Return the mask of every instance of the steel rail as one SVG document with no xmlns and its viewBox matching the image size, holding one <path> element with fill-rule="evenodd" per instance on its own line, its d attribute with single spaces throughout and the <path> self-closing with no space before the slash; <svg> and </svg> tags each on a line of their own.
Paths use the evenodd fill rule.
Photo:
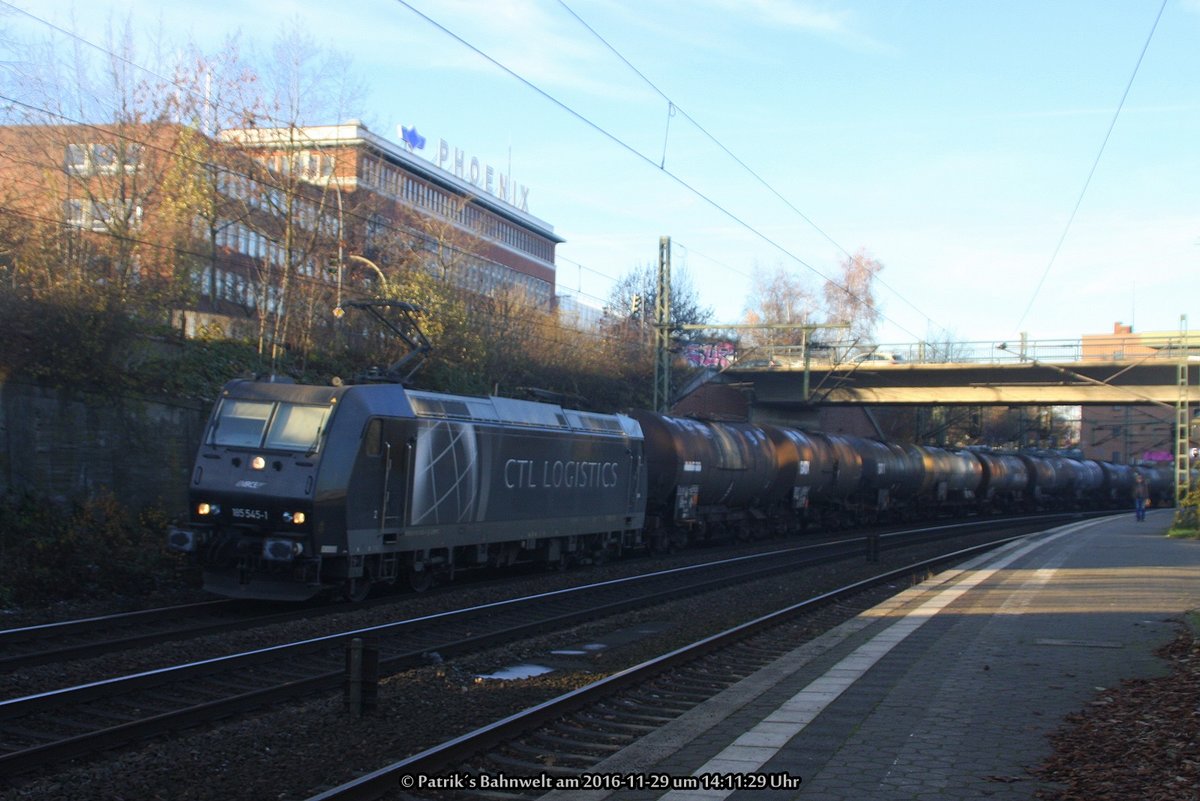
<svg viewBox="0 0 1200 801">
<path fill-rule="evenodd" d="M 430 776 L 448 767 L 459 765 L 472 757 L 564 716 L 684 664 L 688 663 L 766 629 L 779 625 L 804 612 L 905 576 L 993 549 L 1028 536 L 1023 534 L 971 547 L 888 571 L 819 595 L 744 623 L 634 666 L 421 752 L 311 797 L 306 801 L 370 801 L 396 791 L 401 777 L 412 775 Z"/>
<path fill-rule="evenodd" d="M 0 702 L 0 734 L 10 728 L 29 730 L 32 716 L 61 711 L 151 690 L 155 696 L 146 706 L 161 704 L 166 688 L 190 692 L 204 676 L 235 676 L 241 682 L 261 685 L 223 698 L 196 704 L 182 703 L 172 710 L 0 755 L 0 776 L 25 772 L 40 766 L 168 731 L 181 729 L 246 710 L 339 687 L 343 680 L 344 644 L 357 637 L 411 636 L 385 656 L 386 639 L 381 644 L 380 669 L 396 672 L 429 662 L 430 651 L 445 655 L 460 654 L 609 615 L 770 575 L 851 557 L 870 547 L 870 536 L 819 544 L 791 547 L 501 601 L 384 624 L 126 676 Z M 894 544 L 977 526 L 1012 526 L 1012 520 L 992 520 L 931 527 L 879 535 Z M 520 614 L 537 613 L 525 621 L 473 632 L 482 620 L 495 624 L 501 609 L 506 621 Z M 255 676 L 256 667 L 271 673 L 288 673 L 286 680 Z M 468 621 L 468 633 L 455 634 L 451 627 Z M 599 604 L 590 596 L 601 592 L 614 596 Z M 307 667 L 296 664 L 301 657 L 311 659 Z M 686 578 L 685 587 L 672 583 Z"/>
<path fill-rule="evenodd" d="M 299 655 L 315 655 L 332 668 L 205 703 L 195 704 L 0 755 L 0 776 L 17 774 L 138 739 L 188 727 L 280 701 L 338 688 L 344 680 L 342 665 L 345 643 L 354 637 L 377 636 L 421 625 L 441 637 L 433 645 L 425 644 L 380 658 L 380 669 L 396 672 L 428 663 L 431 650 L 443 655 L 459 654 L 589 620 L 728 585 L 862 553 L 862 540 L 846 540 L 733 558 L 502 601 L 250 651 L 169 668 L 154 670 L 0 702 L 0 733 L 9 725 L 25 724 L 30 716 L 64 710 L 148 690 L 189 689 L 204 676 L 236 674 L 240 680 L 253 681 L 252 669 L 282 663 L 293 667 Z M 538 604 L 560 604 L 567 597 L 577 601 L 575 608 L 563 611 L 553 608 L 521 624 L 491 627 L 479 633 L 450 639 L 444 633 L 452 620 L 495 621 L 498 608 L 509 612 Z M 588 591 L 607 590 L 613 598 L 602 604 L 586 601 Z M 656 580 L 669 585 L 639 593 L 630 590 L 638 584 L 650 585 Z M 697 578 L 682 588 L 670 581 L 693 576 Z M 705 571 L 719 574 L 709 578 L 699 577 Z"/>
</svg>

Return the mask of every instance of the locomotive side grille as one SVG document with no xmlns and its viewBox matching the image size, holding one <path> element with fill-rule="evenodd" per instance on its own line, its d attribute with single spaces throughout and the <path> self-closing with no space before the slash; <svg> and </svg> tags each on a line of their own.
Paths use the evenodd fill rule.
<svg viewBox="0 0 1200 801">
<path fill-rule="evenodd" d="M 461 401 L 441 398 L 422 397 L 410 392 L 409 399 L 415 413 L 420 416 L 470 418 L 471 414 L 467 404 Z"/>
<path fill-rule="evenodd" d="M 576 423 L 576 427 L 588 430 L 601 431 L 622 434 L 623 429 L 618 419 L 613 417 L 597 415 L 585 413 L 574 413 L 570 417 L 577 417 L 577 421 L 571 420 Z"/>
</svg>

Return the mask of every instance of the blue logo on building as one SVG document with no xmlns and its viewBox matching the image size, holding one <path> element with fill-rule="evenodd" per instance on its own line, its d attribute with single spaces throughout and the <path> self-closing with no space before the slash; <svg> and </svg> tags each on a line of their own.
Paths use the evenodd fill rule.
<svg viewBox="0 0 1200 801">
<path fill-rule="evenodd" d="M 408 146 L 410 150 L 419 149 L 423 149 L 427 140 L 418 133 L 415 127 L 409 128 L 410 127 L 401 126 L 402 141 Z"/>
</svg>

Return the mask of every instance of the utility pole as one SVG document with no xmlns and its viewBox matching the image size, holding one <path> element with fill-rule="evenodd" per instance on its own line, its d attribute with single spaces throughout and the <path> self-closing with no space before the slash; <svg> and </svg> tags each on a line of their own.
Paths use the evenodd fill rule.
<svg viewBox="0 0 1200 801">
<path fill-rule="evenodd" d="M 1179 393 L 1176 405 L 1175 488 L 1176 508 L 1180 509 L 1180 505 L 1190 488 L 1190 478 L 1189 461 L 1190 455 L 1189 440 L 1190 407 L 1188 398 L 1190 341 L 1189 343 L 1187 315 L 1180 315 L 1180 350 L 1177 368 L 1177 380 Z"/>
<path fill-rule="evenodd" d="M 670 237 L 660 237 L 655 315 L 655 365 L 654 408 L 660 413 L 668 413 L 670 402 L 670 362 L 671 358 L 670 345 L 671 324 L 670 303 L 670 260 L 671 254 Z"/>
</svg>

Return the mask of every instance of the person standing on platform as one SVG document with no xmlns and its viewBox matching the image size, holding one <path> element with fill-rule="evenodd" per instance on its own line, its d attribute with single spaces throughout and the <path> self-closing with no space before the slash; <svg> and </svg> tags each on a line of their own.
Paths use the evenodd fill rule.
<svg viewBox="0 0 1200 801">
<path fill-rule="evenodd" d="M 1135 503 L 1136 520 L 1140 522 L 1145 520 L 1146 500 L 1148 495 L 1147 486 L 1144 478 L 1139 472 L 1135 477 L 1133 492 Z"/>
</svg>

